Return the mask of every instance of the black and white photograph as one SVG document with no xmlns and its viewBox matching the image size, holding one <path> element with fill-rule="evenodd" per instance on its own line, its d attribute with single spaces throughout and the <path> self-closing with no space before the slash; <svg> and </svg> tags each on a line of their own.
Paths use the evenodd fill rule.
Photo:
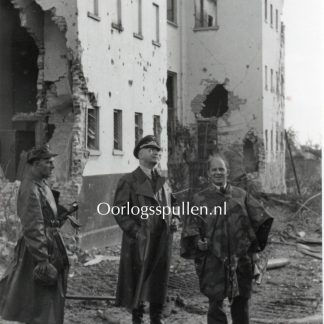
<svg viewBox="0 0 324 324">
<path fill-rule="evenodd" d="M 320 0 L 122 0 L 0 0 L 0 324 L 323 324 L 322 239 L 322 137 L 324 54 L 323 24 L 324 4 Z"/>
</svg>

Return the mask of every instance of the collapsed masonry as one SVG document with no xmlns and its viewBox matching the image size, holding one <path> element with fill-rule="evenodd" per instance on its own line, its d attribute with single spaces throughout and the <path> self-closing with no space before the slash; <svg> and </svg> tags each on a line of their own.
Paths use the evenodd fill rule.
<svg viewBox="0 0 324 324">
<path fill-rule="evenodd" d="M 196 117 L 196 122 L 186 128 L 178 124 L 173 134 L 168 134 L 170 138 L 177 143 L 172 143 L 173 151 L 169 153 L 169 173 L 172 177 L 179 178 L 177 185 L 177 189 L 194 187 L 206 179 L 206 162 L 209 156 L 218 152 L 222 152 L 227 158 L 229 162 L 231 180 L 237 184 L 253 190 L 261 190 L 261 186 L 259 177 L 259 173 L 264 167 L 264 148 L 263 139 L 256 135 L 255 129 L 246 124 L 242 134 L 242 125 L 233 125 L 231 119 L 231 114 L 235 111 L 240 111 L 242 105 L 246 105 L 246 100 L 238 97 L 233 92 L 226 89 L 227 84 L 229 80 L 225 79 L 224 83 L 220 83 L 214 80 L 208 80 L 203 94 L 199 94 L 192 100 L 191 105 L 192 110 Z M 189 198 L 184 194 L 184 199 Z"/>
<path fill-rule="evenodd" d="M 80 61 L 80 50 L 77 35 L 77 10 L 75 1 L 59 1 L 53 6 L 53 2 L 45 0 L 0 0 L 0 46 L 3 50 L 0 57 L 0 96 L 1 100 L 0 115 L 0 237 L 14 240 L 18 221 L 15 218 L 15 197 L 20 180 L 26 168 L 26 151 L 35 146 L 48 142 L 51 149 L 58 154 L 53 182 L 53 187 L 61 192 L 60 200 L 63 204 L 75 200 L 81 190 L 83 170 L 88 157 L 85 134 L 87 109 L 97 104 L 93 94 L 88 91 Z"/>
</svg>

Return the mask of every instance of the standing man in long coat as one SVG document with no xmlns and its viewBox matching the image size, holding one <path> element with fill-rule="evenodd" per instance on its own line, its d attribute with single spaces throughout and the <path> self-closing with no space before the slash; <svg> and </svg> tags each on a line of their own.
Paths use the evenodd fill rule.
<svg viewBox="0 0 324 324">
<path fill-rule="evenodd" d="M 231 306 L 232 324 L 249 324 L 249 317 L 248 304 L 251 293 L 253 274 L 253 264 L 256 259 L 256 253 L 262 251 L 265 247 L 273 219 L 258 203 L 255 199 L 242 189 L 230 185 L 227 180 L 228 174 L 228 168 L 224 158 L 220 155 L 215 155 L 208 160 L 208 174 L 210 181 L 208 185 L 193 196 L 193 206 L 203 207 L 200 214 L 192 213 L 186 217 L 181 240 L 181 255 L 185 258 L 194 259 L 197 273 L 199 278 L 201 292 L 209 298 L 209 308 L 207 318 L 207 324 L 227 324 L 227 319 L 223 307 L 223 299 L 228 298 Z"/>
<path fill-rule="evenodd" d="M 73 206 L 69 211 L 58 205 L 46 181 L 51 175 L 54 168 L 53 162 L 56 155 L 50 151 L 48 147 L 46 145 L 28 151 L 27 161 L 31 166 L 29 172 L 24 178 L 19 189 L 17 204 L 17 212 L 21 222 L 22 230 L 14 252 L 14 257 L 0 281 L 0 315 L 3 319 L 31 324 L 63 324 L 64 316 L 64 306 L 69 264 L 63 241 L 58 231 L 59 227 L 64 223 L 66 215 L 74 210 Z"/>
<path fill-rule="evenodd" d="M 134 150 L 134 155 L 139 161 L 139 167 L 131 173 L 127 174 L 121 178 L 116 189 L 114 205 L 125 210 L 115 217 L 123 232 L 118 282 L 116 300 L 116 305 L 126 307 L 132 310 L 132 323 L 137 324 L 143 323 L 144 305 L 146 301 L 150 303 L 150 324 L 159 324 L 163 323 L 161 319 L 163 307 L 167 292 L 167 287 L 171 254 L 172 233 L 175 229 L 170 216 L 155 212 L 155 208 L 160 208 L 164 206 L 171 206 L 171 191 L 165 179 L 154 169 L 160 160 L 160 146 L 154 136 L 148 135 L 140 140 Z M 147 217 L 149 207 L 153 208 Z M 138 210 L 146 211 L 142 213 Z"/>
</svg>

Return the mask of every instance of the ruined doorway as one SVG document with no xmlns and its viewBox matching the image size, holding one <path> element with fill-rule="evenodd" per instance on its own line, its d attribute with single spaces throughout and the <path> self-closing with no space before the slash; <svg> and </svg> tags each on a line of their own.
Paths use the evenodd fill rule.
<svg viewBox="0 0 324 324">
<path fill-rule="evenodd" d="M 0 0 L 0 46 L 1 50 L 0 63 L 0 98 L 1 102 L 0 109 L 0 165 L 6 177 L 11 181 L 15 180 L 20 158 L 20 152 L 28 150 L 35 145 L 35 117 L 31 118 L 28 115 L 36 111 L 37 107 L 37 90 L 38 68 L 37 62 L 38 58 L 38 48 L 34 40 L 25 28 L 21 27 L 19 12 L 9 1 L 4 0 Z"/>
</svg>

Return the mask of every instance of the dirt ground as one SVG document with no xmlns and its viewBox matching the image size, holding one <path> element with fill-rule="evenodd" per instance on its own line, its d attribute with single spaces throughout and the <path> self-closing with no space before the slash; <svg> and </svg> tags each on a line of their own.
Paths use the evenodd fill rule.
<svg viewBox="0 0 324 324">
<path fill-rule="evenodd" d="M 322 261 L 311 256 L 304 255 L 296 250 L 296 237 L 314 235 L 321 238 L 321 218 L 310 211 L 296 214 L 286 207 L 278 204 L 271 203 L 268 207 L 275 220 L 268 245 L 264 253 L 270 258 L 289 258 L 290 263 L 282 268 L 267 271 L 261 285 L 254 285 L 253 294 L 250 305 L 251 323 L 291 323 L 288 319 L 303 318 L 322 313 Z M 197 279 L 192 262 L 179 258 L 179 241 L 180 235 L 178 232 L 174 237 L 173 256 L 170 276 L 168 301 L 165 313 L 165 324 L 205 324 L 208 305 L 207 299 L 200 294 Z M 68 295 L 114 295 L 116 287 L 120 245 L 99 250 L 84 252 L 79 251 L 70 257 L 73 262 L 70 273 Z M 72 324 L 131 323 L 130 313 L 125 309 L 120 309 L 113 306 L 113 302 L 97 301 L 84 301 L 66 300 L 65 324 Z M 107 259 L 91 266 L 83 265 L 87 261 L 92 259 L 97 255 L 102 255 Z M 317 321 L 303 321 L 298 323 L 322 323 L 321 318 Z M 149 323 L 148 315 L 145 314 L 145 323 Z M 0 319 L 1 324 L 7 323 Z M 228 306 L 225 302 L 225 306 L 228 311 Z"/>
<path fill-rule="evenodd" d="M 267 271 L 261 285 L 254 285 L 250 311 L 252 323 L 289 323 L 288 319 L 304 318 L 322 313 L 322 261 L 311 256 L 304 255 L 296 250 L 296 236 L 303 235 L 314 235 L 321 238 L 321 218 L 307 211 L 296 215 L 287 208 L 277 204 L 271 204 L 269 209 L 275 219 L 270 238 L 270 242 L 265 251 L 269 258 L 289 258 L 290 264 L 282 268 Z M 200 294 L 197 279 L 192 262 L 179 258 L 179 233 L 174 238 L 173 255 L 169 286 L 169 299 L 165 313 L 165 323 L 205 324 L 208 305 L 207 299 Z M 82 254 L 77 263 L 72 267 L 69 285 L 69 294 L 113 295 L 116 287 L 118 265 L 119 245 L 95 252 L 110 258 L 98 264 L 86 267 L 82 265 Z M 66 310 L 66 324 L 83 324 L 118 323 L 122 324 L 131 323 L 131 316 L 127 310 L 114 307 L 112 302 L 108 303 L 100 301 L 76 301 L 68 300 Z M 147 313 L 145 323 L 149 323 Z M 319 319 L 318 324 L 323 322 Z"/>
</svg>

